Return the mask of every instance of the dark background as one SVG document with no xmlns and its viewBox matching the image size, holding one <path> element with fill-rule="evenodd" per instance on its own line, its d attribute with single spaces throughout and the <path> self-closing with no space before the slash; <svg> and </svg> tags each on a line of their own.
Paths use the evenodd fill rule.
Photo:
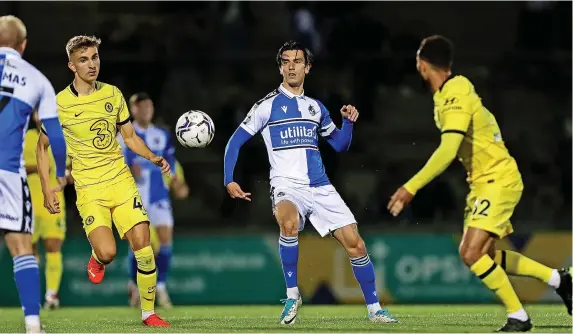
<svg viewBox="0 0 573 334">
<path fill-rule="evenodd" d="M 328 174 L 364 229 L 397 230 L 460 231 L 467 187 L 463 169 L 457 161 L 441 176 L 420 192 L 406 213 L 398 219 L 392 219 L 385 209 L 389 196 L 421 167 L 439 143 L 439 134 L 434 124 L 431 94 L 423 87 L 415 69 L 415 52 L 422 38 L 432 34 L 441 34 L 450 38 L 456 46 L 454 70 L 472 80 L 487 107 L 496 116 L 508 148 L 517 161 L 525 182 L 525 192 L 513 220 L 518 231 L 571 229 L 571 2 L 407 2 L 0 2 L 0 12 L 18 15 L 27 24 L 29 44 L 24 57 L 45 73 L 58 92 L 73 80 L 67 66 L 65 44 L 70 37 L 80 34 L 95 34 L 103 40 L 100 50 L 102 65 L 100 80 L 118 86 L 127 98 L 137 91 L 147 91 L 156 103 L 156 122 L 171 128 L 182 113 L 192 109 L 203 110 L 213 118 L 217 131 L 213 143 L 205 149 L 188 149 L 178 146 L 176 156 L 183 165 L 191 191 L 190 199 L 174 202 L 177 233 L 219 231 L 276 231 L 268 195 L 268 161 L 262 138 L 256 137 L 242 148 L 235 176 L 244 189 L 253 193 L 253 203 L 230 201 L 223 186 L 223 155 L 226 142 L 254 103 L 278 86 L 281 80 L 275 62 L 276 50 L 288 39 L 295 38 L 313 50 L 317 59 L 305 84 L 305 94 L 321 100 L 330 110 L 335 123 L 340 124 L 339 108 L 344 104 L 356 105 L 362 116 L 357 123 L 350 152 L 337 154 L 325 144 L 322 153 Z M 68 229 L 73 234 L 83 234 L 75 206 L 74 190 L 68 186 Z"/>
</svg>

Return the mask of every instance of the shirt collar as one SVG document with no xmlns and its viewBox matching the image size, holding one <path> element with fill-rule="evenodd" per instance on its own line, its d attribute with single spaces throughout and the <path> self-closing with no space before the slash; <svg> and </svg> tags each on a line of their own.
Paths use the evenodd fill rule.
<svg viewBox="0 0 573 334">
<path fill-rule="evenodd" d="M 12 48 L 8 47 L 0 47 L 0 53 L 4 53 L 13 55 L 18 57 L 21 58 L 21 54 L 19 52 Z"/>
<path fill-rule="evenodd" d="M 281 83 L 278 89 L 279 89 L 279 91 L 285 95 L 290 98 L 298 97 L 302 99 L 305 99 L 304 93 L 304 89 L 300 95 L 296 95 L 291 92 L 284 87 L 282 83 Z"/>
</svg>

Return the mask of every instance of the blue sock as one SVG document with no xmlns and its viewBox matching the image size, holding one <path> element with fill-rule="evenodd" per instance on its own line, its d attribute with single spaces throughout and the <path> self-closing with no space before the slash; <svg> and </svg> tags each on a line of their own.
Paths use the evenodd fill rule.
<svg viewBox="0 0 573 334">
<path fill-rule="evenodd" d="M 356 258 L 351 258 L 350 260 L 355 277 L 359 284 L 363 293 L 365 299 L 366 305 L 379 304 L 378 296 L 376 290 L 376 281 L 374 267 L 370 260 L 368 255 L 366 255 Z"/>
<path fill-rule="evenodd" d="M 132 281 L 137 284 L 137 261 L 133 252 L 130 247 L 128 254 L 128 270 L 129 276 Z"/>
<path fill-rule="evenodd" d="M 169 244 L 165 245 L 161 245 L 158 254 L 156 258 L 156 262 L 158 273 L 157 284 L 166 284 L 167 279 L 171 262 L 172 254 L 172 246 Z"/>
<path fill-rule="evenodd" d="M 292 288 L 297 287 L 297 280 L 298 258 L 299 251 L 298 242 L 298 236 L 290 237 L 286 237 L 280 234 L 279 243 L 279 250 L 283 271 L 284 276 L 287 288 Z"/>
<path fill-rule="evenodd" d="M 22 256 L 17 256 L 13 258 L 13 264 L 14 278 L 16 282 L 20 300 L 25 316 L 39 316 L 40 310 L 41 297 L 39 267 L 34 255 L 24 255 Z"/>
</svg>

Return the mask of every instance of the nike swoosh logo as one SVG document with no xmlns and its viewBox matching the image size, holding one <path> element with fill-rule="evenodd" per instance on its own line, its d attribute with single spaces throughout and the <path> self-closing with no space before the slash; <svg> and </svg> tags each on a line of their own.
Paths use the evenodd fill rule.
<svg viewBox="0 0 573 334">
<path fill-rule="evenodd" d="M 89 270 L 88 269 L 88 273 L 93 277 L 96 277 L 96 275 L 91 272 L 93 271 Z"/>
<path fill-rule="evenodd" d="M 293 322 L 296 318 L 296 314 L 290 321 L 285 321 L 285 324 L 289 324 Z"/>
<path fill-rule="evenodd" d="M 141 297 L 144 299 L 148 301 L 153 301 L 153 299 L 149 299 L 145 297 Z"/>
<path fill-rule="evenodd" d="M 77 117 L 83 113 L 83 110 L 82 112 L 75 114 L 75 117 Z"/>
</svg>

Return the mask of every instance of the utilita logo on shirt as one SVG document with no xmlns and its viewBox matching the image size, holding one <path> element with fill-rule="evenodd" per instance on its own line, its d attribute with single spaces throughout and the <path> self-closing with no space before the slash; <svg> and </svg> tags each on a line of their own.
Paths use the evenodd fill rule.
<svg viewBox="0 0 573 334">
<path fill-rule="evenodd" d="M 318 141 L 317 132 L 318 124 L 310 121 L 292 121 L 290 122 L 283 122 L 276 124 L 270 124 L 269 129 L 273 149 L 275 150 L 288 149 L 300 147 L 311 148 L 317 148 Z"/>
<path fill-rule="evenodd" d="M 316 129 L 315 127 L 309 128 L 305 126 L 292 126 L 294 127 L 289 127 L 286 129 L 280 131 L 281 140 L 282 139 L 288 139 L 300 137 L 306 137 L 315 138 L 316 136 Z"/>
</svg>

